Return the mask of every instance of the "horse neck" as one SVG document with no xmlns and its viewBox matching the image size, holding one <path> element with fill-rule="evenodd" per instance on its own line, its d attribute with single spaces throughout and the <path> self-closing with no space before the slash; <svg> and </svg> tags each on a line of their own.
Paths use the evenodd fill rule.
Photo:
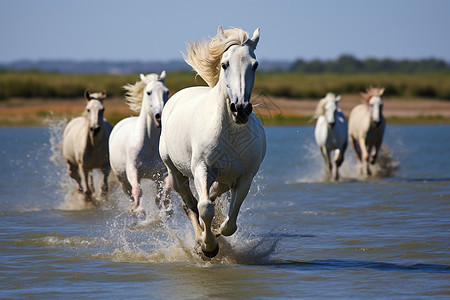
<svg viewBox="0 0 450 300">
<path fill-rule="evenodd" d="M 150 109 L 147 104 L 146 105 L 143 101 L 142 105 L 138 119 L 137 126 L 137 132 L 143 137 L 141 138 L 151 137 L 151 133 L 157 130 L 158 129 L 155 124 L 151 115 L 151 111 L 149 111 Z"/>
<path fill-rule="evenodd" d="M 210 91 L 211 95 L 210 99 L 208 99 L 212 102 L 207 105 L 215 105 L 219 116 L 222 123 L 229 123 L 233 125 L 236 125 L 232 118 L 230 113 L 229 102 L 227 93 L 226 89 L 226 85 L 221 76 L 218 82 Z"/>
<path fill-rule="evenodd" d="M 86 140 L 86 147 L 90 147 L 92 149 L 96 147 L 99 143 L 100 139 L 101 140 L 104 133 L 104 129 L 103 126 L 101 126 L 100 131 L 95 135 L 91 132 L 90 127 L 90 125 L 88 120 L 86 117 L 86 133 L 87 131 Z"/>
</svg>

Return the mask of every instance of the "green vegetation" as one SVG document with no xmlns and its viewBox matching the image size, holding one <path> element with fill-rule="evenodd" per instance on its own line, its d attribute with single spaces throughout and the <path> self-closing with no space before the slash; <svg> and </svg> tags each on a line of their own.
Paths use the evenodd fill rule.
<svg viewBox="0 0 450 300">
<path fill-rule="evenodd" d="M 288 73 L 258 73 L 254 90 L 276 97 L 299 98 L 320 98 L 328 92 L 333 92 L 337 94 L 351 94 L 358 93 L 365 90 L 368 86 L 378 86 L 387 88 L 385 94 L 390 96 L 409 97 L 419 97 L 441 99 L 450 99 L 450 73 L 405 74 L 389 74 L 385 73 L 373 74 L 310 74 Z"/>
<path fill-rule="evenodd" d="M 51 72 L 29 71 L 0 71 L 0 100 L 15 98 L 78 98 L 83 96 L 86 89 L 95 90 L 106 90 L 109 97 L 120 96 L 124 95 L 123 86 L 128 83 L 132 84 L 139 80 L 138 74 L 117 75 L 107 74 L 62 74 Z M 195 78 L 194 73 L 190 72 L 176 72 L 167 77 L 166 84 L 173 93 L 186 87 L 204 83 L 200 77 Z"/>
<path fill-rule="evenodd" d="M 450 73 L 427 73 L 413 74 L 387 73 L 365 74 L 329 74 L 272 73 L 258 72 L 254 89 L 255 94 L 263 94 L 275 97 L 301 98 L 320 98 L 328 92 L 343 94 L 359 93 L 370 86 L 382 86 L 386 88 L 385 94 L 389 96 L 408 97 L 420 97 L 450 100 Z M 85 89 L 98 90 L 106 90 L 109 97 L 122 97 L 124 93 L 123 85 L 136 82 L 139 78 L 137 74 L 129 75 L 95 74 L 63 74 L 32 71 L 0 71 L 0 100 L 15 98 L 80 98 L 84 93 Z M 205 84 L 201 78 L 193 73 L 194 72 L 170 72 L 167 77 L 166 84 L 172 94 L 186 87 Z"/>
<path fill-rule="evenodd" d="M 309 62 L 302 60 L 295 61 L 290 67 L 290 71 L 310 74 L 325 73 L 353 74 L 358 73 L 397 73 L 412 74 L 436 72 L 450 72 L 450 66 L 444 60 L 432 59 L 413 60 L 371 59 L 359 60 L 350 55 L 343 55 L 336 60 L 328 61 L 314 60 Z"/>
</svg>

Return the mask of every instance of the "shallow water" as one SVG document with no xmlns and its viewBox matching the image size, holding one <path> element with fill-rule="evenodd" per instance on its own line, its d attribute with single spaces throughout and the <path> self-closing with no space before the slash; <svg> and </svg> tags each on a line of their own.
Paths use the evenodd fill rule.
<svg viewBox="0 0 450 300">
<path fill-rule="evenodd" d="M 358 178 L 353 151 L 349 147 L 342 170 L 340 183 L 324 180 L 323 163 L 314 143 L 312 127 L 267 127 L 268 152 L 264 162 L 242 207 L 238 220 L 238 231 L 231 237 L 219 238 L 220 254 L 212 260 L 204 260 L 195 244 L 193 230 L 180 206 L 180 199 L 173 194 L 173 214 L 169 216 L 157 210 L 153 201 L 154 188 L 151 182 L 144 182 L 144 206 L 148 213 L 146 218 L 135 218 L 128 213 L 128 200 L 112 179 L 107 202 L 98 206 L 86 207 L 68 177 L 58 146 L 64 122 L 52 122 L 48 128 L 0 129 L 0 180 L 0 298 L 164 298 L 177 299 L 232 298 L 360 298 L 367 297 L 404 299 L 429 297 L 448 298 L 450 294 L 450 162 L 448 158 L 450 147 L 450 126 L 388 126 L 385 138 L 385 150 L 373 179 Z M 227 198 L 222 196 L 221 204 L 227 207 Z"/>
</svg>

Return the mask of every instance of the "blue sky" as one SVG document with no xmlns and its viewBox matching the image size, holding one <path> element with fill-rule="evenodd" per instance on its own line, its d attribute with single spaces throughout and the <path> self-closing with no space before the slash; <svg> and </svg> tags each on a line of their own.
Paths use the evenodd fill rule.
<svg viewBox="0 0 450 300">
<path fill-rule="evenodd" d="M 0 0 L 0 62 L 9 62 L 21 59 L 37 60 L 42 59 L 104 60 L 126 61 L 131 60 L 157 61 L 180 60 L 188 42 L 215 36 L 218 25 L 228 28 L 238 27 L 252 33 L 256 27 L 261 27 L 261 37 L 256 54 L 259 59 L 274 60 L 317 59 L 334 59 L 343 54 L 350 54 L 360 58 L 388 58 L 401 59 L 440 58 L 450 62 L 450 0 L 310 0 L 270 0 L 248 1 L 244 0 L 198 1 L 193 0 L 155 1 L 132 0 L 120 1 L 94 0 Z"/>
</svg>

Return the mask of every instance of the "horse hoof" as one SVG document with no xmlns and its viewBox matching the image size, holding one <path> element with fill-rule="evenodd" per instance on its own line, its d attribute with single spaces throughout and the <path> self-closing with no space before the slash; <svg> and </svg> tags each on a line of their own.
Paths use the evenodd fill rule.
<svg viewBox="0 0 450 300">
<path fill-rule="evenodd" d="M 133 208 L 130 208 L 130 213 L 134 214 L 135 215 L 141 215 L 141 214 L 145 216 L 145 210 L 140 206 L 136 207 L 138 208 L 131 207 Z"/>
<path fill-rule="evenodd" d="M 218 254 L 219 250 L 219 246 L 217 243 L 217 247 L 212 251 L 207 251 L 202 249 L 203 254 L 207 257 L 209 258 L 213 258 Z"/>
</svg>

